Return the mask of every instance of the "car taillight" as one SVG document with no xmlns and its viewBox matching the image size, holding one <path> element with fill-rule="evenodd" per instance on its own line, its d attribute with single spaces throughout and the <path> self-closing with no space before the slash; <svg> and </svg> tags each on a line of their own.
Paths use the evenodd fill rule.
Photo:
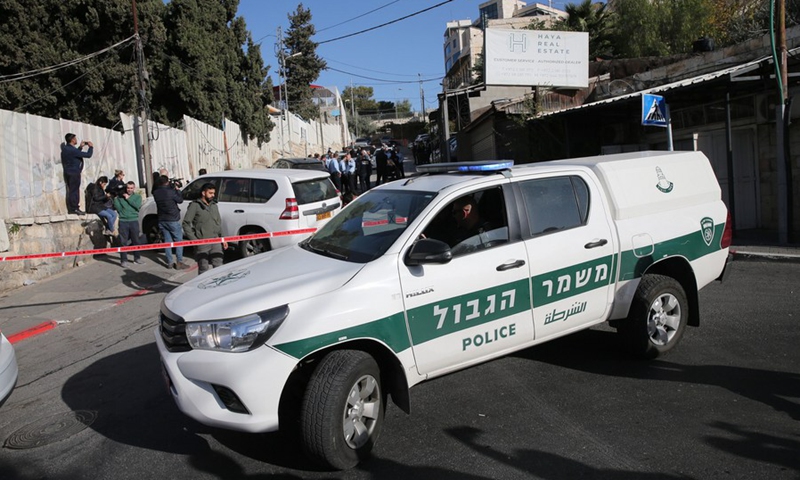
<svg viewBox="0 0 800 480">
<path fill-rule="evenodd" d="M 730 211 L 728 211 L 725 225 L 721 239 L 720 244 L 720 248 L 723 249 L 727 248 L 731 245 L 732 241 L 732 237 L 733 233 L 732 234 L 731 216 Z"/>
<path fill-rule="evenodd" d="M 285 201 L 286 208 L 281 214 L 279 218 L 284 220 L 288 220 L 299 219 L 299 210 L 297 200 L 294 198 L 287 198 Z"/>
</svg>

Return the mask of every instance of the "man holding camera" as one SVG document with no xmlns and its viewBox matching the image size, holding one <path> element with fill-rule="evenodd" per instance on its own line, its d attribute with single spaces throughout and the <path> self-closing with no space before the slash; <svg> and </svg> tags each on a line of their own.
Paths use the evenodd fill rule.
<svg viewBox="0 0 800 480">
<path fill-rule="evenodd" d="M 90 141 L 81 141 L 79 147 L 77 138 L 75 134 L 69 133 L 65 135 L 65 143 L 61 145 L 61 158 L 66 188 L 66 200 L 67 210 L 69 214 L 86 215 L 79 208 L 81 176 L 84 164 L 84 158 L 91 158 L 93 153 L 93 143 Z M 84 146 L 88 146 L 88 151 L 83 151 Z"/>
<path fill-rule="evenodd" d="M 138 221 L 138 214 L 142 204 L 142 199 L 140 195 L 135 192 L 136 184 L 130 180 L 126 185 L 126 190 L 117 196 L 113 201 L 114 206 L 119 215 L 119 236 L 122 246 L 133 245 L 140 245 L 140 233 Z M 120 252 L 121 265 L 124 268 L 128 267 L 127 256 L 126 252 Z M 139 251 L 134 251 L 134 263 L 139 264 L 144 264 Z"/>
<path fill-rule="evenodd" d="M 171 182 L 167 176 L 163 175 L 159 177 L 152 194 L 157 207 L 158 222 L 158 226 L 165 242 L 181 242 L 183 239 L 183 234 L 179 204 L 183 203 L 183 197 L 177 185 Z M 172 250 L 170 247 L 165 248 L 165 252 L 167 267 L 182 270 L 189 268 L 183 261 L 183 246 L 175 247 L 177 263 L 173 263 Z"/>
</svg>

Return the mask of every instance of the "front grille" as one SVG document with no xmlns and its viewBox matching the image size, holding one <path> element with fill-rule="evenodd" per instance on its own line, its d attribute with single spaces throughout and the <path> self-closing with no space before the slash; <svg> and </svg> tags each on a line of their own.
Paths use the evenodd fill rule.
<svg viewBox="0 0 800 480">
<path fill-rule="evenodd" d="M 186 322 L 180 317 L 166 313 L 162 310 L 160 313 L 160 334 L 169 352 L 183 352 L 191 350 L 186 334 Z"/>
</svg>

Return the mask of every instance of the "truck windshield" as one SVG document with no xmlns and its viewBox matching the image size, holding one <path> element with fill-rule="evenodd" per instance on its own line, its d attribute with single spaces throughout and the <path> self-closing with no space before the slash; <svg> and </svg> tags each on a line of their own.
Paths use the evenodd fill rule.
<svg viewBox="0 0 800 480">
<path fill-rule="evenodd" d="M 372 190 L 362 195 L 308 239 L 300 244 L 302 248 L 320 254 L 356 263 L 366 263 L 382 256 L 437 194 L 433 192 Z"/>
</svg>

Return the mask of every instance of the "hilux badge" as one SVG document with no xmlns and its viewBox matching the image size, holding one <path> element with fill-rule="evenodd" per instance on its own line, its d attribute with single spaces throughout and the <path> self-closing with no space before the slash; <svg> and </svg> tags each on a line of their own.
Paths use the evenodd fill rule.
<svg viewBox="0 0 800 480">
<path fill-rule="evenodd" d="M 250 271 L 243 269 L 239 269 L 230 272 L 224 275 L 218 276 L 202 282 L 198 286 L 199 289 L 208 289 L 223 286 L 239 280 L 249 275 Z"/>
<path fill-rule="evenodd" d="M 714 229 L 715 227 L 713 219 L 708 217 L 704 217 L 701 221 L 701 232 L 704 241 L 707 246 L 710 246 L 712 241 L 714 237 Z"/>
</svg>

